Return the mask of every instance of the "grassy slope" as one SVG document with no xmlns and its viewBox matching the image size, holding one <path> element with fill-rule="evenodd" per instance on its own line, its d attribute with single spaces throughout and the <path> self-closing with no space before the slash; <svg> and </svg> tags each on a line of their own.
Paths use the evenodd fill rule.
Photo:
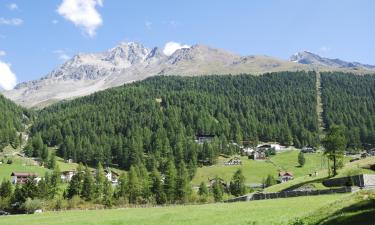
<svg viewBox="0 0 375 225">
<path fill-rule="evenodd" d="M 122 224 L 133 225 L 131 224 L 144 225 L 185 225 L 190 224 L 201 225 L 218 224 L 222 225 L 263 224 L 267 225 L 274 224 L 284 224 L 294 218 L 306 216 L 310 213 L 348 195 L 327 195 L 325 196 L 304 197 L 259 201 L 222 204 L 213 204 L 190 206 L 181 206 L 154 208 L 116 209 L 112 210 L 90 211 L 49 212 L 38 215 L 24 215 L 4 217 L 0 218 L 0 224 L 5 225 L 10 224 L 14 225 L 23 224 L 33 225 L 52 224 L 65 224 L 114 224 L 118 225 Z"/>
<path fill-rule="evenodd" d="M 230 160 L 221 158 L 217 165 L 206 167 L 198 168 L 197 173 L 192 182 L 194 185 L 198 185 L 201 181 L 207 182 L 209 178 L 213 178 L 217 175 L 229 182 L 234 173 L 238 168 L 242 168 L 243 171 L 246 178 L 246 183 L 250 184 L 255 183 L 261 183 L 263 178 L 264 178 L 269 174 L 273 175 L 276 177 L 279 169 L 284 170 L 292 171 L 296 177 L 303 176 L 313 172 L 313 171 L 321 169 L 321 154 L 305 154 L 306 162 L 305 166 L 301 168 L 297 167 L 298 163 L 297 161 L 298 151 L 293 150 L 282 153 L 276 155 L 271 158 L 272 163 L 265 161 L 256 161 L 247 159 L 247 157 L 241 157 L 242 163 L 244 163 L 240 166 L 225 166 L 224 162 Z"/>
<path fill-rule="evenodd" d="M 345 225 L 375 225 L 375 191 L 362 191 L 340 199 L 333 203 L 329 204 L 322 208 L 317 210 L 303 219 L 305 223 L 317 225 L 338 225 L 336 224 Z"/>
<path fill-rule="evenodd" d="M 318 176 L 314 177 L 304 176 L 299 177 L 291 181 L 281 184 L 275 185 L 265 189 L 266 192 L 276 192 L 284 190 L 293 187 L 300 186 L 303 184 L 310 184 L 314 185 L 318 189 L 324 189 L 325 187 L 321 184 L 322 180 L 328 177 L 328 173 L 326 169 L 319 170 Z M 366 174 L 375 174 L 375 171 L 370 170 L 361 168 L 371 164 L 375 164 L 375 157 L 368 157 L 368 158 L 357 161 L 350 163 L 348 158 L 345 159 L 346 163 L 344 168 L 339 171 L 338 177 L 342 177 L 350 175 L 361 174 L 365 173 Z"/>
</svg>

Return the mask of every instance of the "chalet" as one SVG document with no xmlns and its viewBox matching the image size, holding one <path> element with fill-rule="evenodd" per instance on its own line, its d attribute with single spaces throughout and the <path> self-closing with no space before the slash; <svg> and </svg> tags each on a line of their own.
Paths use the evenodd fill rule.
<svg viewBox="0 0 375 225">
<path fill-rule="evenodd" d="M 315 153 L 315 149 L 313 147 L 309 146 L 306 146 L 302 148 L 301 151 L 303 153 Z"/>
<path fill-rule="evenodd" d="M 279 172 L 278 177 L 278 181 L 281 183 L 283 183 L 294 179 L 294 177 L 292 173 L 290 172 L 284 171 L 286 172 Z"/>
<path fill-rule="evenodd" d="M 249 157 L 249 159 L 258 160 L 265 160 L 267 157 L 265 152 L 263 151 L 261 151 L 257 150 L 259 151 L 254 151 Z"/>
<path fill-rule="evenodd" d="M 11 175 L 11 183 L 14 184 L 22 184 L 26 183 L 26 181 L 30 178 L 32 178 L 38 183 L 41 179 L 37 173 L 28 173 L 12 172 Z"/>
<path fill-rule="evenodd" d="M 197 134 L 196 139 L 195 141 L 199 144 L 204 144 L 205 142 L 210 143 L 212 142 L 215 136 L 213 135 L 198 135 Z"/>
<path fill-rule="evenodd" d="M 249 156 L 252 155 L 255 150 L 253 148 L 249 147 L 245 147 L 241 149 L 242 156 L 243 155 Z"/>
<path fill-rule="evenodd" d="M 63 171 L 61 174 L 61 180 L 64 182 L 69 182 L 73 179 L 72 178 L 76 173 L 76 171 Z"/>
<path fill-rule="evenodd" d="M 277 143 L 267 143 L 265 144 L 259 144 L 257 147 L 258 151 L 259 150 L 265 151 L 271 148 L 275 149 L 276 153 L 277 152 L 283 151 L 287 149 L 286 147 L 281 145 Z"/>
<path fill-rule="evenodd" d="M 224 164 L 228 166 L 231 165 L 242 165 L 242 162 L 240 158 L 239 157 L 235 157 L 226 162 Z"/>
<path fill-rule="evenodd" d="M 108 180 L 109 181 L 113 184 L 111 185 L 117 185 L 118 183 L 118 179 L 119 175 L 118 173 L 114 171 L 109 168 L 107 168 L 104 170 L 105 174 L 105 175 Z"/>
</svg>

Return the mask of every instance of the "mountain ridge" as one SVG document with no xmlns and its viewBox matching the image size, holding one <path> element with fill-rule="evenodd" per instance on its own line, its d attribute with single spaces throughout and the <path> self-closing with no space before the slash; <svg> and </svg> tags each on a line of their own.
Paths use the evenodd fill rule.
<svg viewBox="0 0 375 225">
<path fill-rule="evenodd" d="M 171 55 L 167 57 L 159 47 L 148 48 L 139 43 L 134 42 L 122 43 L 108 50 L 96 53 L 80 53 L 68 60 L 45 76 L 38 80 L 20 83 L 12 91 L 2 91 L 6 97 L 25 107 L 42 107 L 64 99 L 70 99 L 86 95 L 109 88 L 144 79 L 151 76 L 162 75 L 194 76 L 215 74 L 220 75 L 230 74 L 235 75 L 247 73 L 256 75 L 268 72 L 310 70 L 354 70 L 354 69 L 325 64 L 321 60 L 326 59 L 316 55 L 296 55 L 294 60 L 284 60 L 268 56 L 259 55 L 243 56 L 223 50 L 200 44 L 194 45 L 188 48 L 180 48 Z M 359 70 L 371 70 L 375 68 L 362 66 Z"/>
</svg>

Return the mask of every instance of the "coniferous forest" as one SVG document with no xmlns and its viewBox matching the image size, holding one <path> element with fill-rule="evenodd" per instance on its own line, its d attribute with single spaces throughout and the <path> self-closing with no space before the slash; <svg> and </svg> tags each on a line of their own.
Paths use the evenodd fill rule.
<svg viewBox="0 0 375 225">
<path fill-rule="evenodd" d="M 58 104 L 42 110 L 32 128 L 33 139 L 42 139 L 44 143 L 50 146 L 59 146 L 58 155 L 79 162 L 95 165 L 100 162 L 106 165 L 116 164 L 125 169 L 129 169 L 133 165 L 144 164 L 150 171 L 155 167 L 164 171 L 171 159 L 177 164 L 183 161 L 192 172 L 198 164 L 213 164 L 220 153 L 227 154 L 235 153 L 228 143 L 240 143 L 244 140 L 277 141 L 285 145 L 295 145 L 299 147 L 306 145 L 318 145 L 318 130 L 315 99 L 315 73 L 295 72 L 282 72 L 260 76 L 242 75 L 238 76 L 168 77 L 160 76 L 98 93 L 72 101 Z M 210 144 L 199 145 L 193 140 L 199 134 L 213 135 L 217 138 Z M 28 155 L 41 156 L 40 149 L 30 149 Z"/>
<path fill-rule="evenodd" d="M 328 128 L 335 124 L 340 125 L 345 127 L 348 145 L 347 148 L 351 150 L 355 150 L 364 148 L 369 148 L 375 144 L 375 76 L 371 75 L 366 75 L 360 76 L 351 74 L 336 72 L 329 73 L 322 73 L 322 98 L 324 110 L 324 120 Z"/>
<path fill-rule="evenodd" d="M 1 150 L 10 143 L 14 148 L 18 147 L 20 143 L 19 138 L 17 131 L 22 131 L 24 128 L 23 124 L 27 119 L 29 115 L 27 114 L 26 110 L 18 106 L 14 103 L 4 97 L 0 94 L 0 150 Z"/>
</svg>

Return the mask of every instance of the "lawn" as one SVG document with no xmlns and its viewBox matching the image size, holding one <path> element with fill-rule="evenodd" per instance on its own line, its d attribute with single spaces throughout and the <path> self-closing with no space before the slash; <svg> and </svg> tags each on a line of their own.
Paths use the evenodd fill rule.
<svg viewBox="0 0 375 225">
<path fill-rule="evenodd" d="M 290 171 L 294 173 L 296 177 L 304 176 L 317 170 L 321 170 L 322 166 L 322 154 L 305 154 L 306 162 L 305 167 L 298 167 L 297 159 L 299 151 L 296 150 L 286 151 L 287 152 L 280 153 L 275 156 L 271 157 L 270 161 L 258 161 L 250 160 L 246 157 L 241 157 L 242 165 L 236 166 L 225 166 L 224 162 L 230 160 L 228 159 L 220 158 L 218 164 L 211 166 L 206 167 L 198 168 L 197 172 L 192 182 L 195 185 L 199 185 L 201 181 L 207 182 L 209 178 L 213 178 L 217 175 L 227 181 L 229 181 L 237 169 L 242 168 L 246 179 L 246 184 L 257 184 L 261 183 L 263 178 L 270 174 L 275 176 L 277 179 L 277 174 L 279 170 L 286 170 Z"/>
<path fill-rule="evenodd" d="M 227 225 L 261 225 L 286 224 L 294 218 L 307 216 L 310 213 L 347 196 L 346 194 L 303 197 L 245 202 L 182 206 L 177 206 L 150 208 L 137 208 L 104 210 L 82 211 L 49 212 L 33 215 L 20 215 L 4 217 L 0 218 L 0 224 L 5 225 L 9 224 L 16 225 L 26 224 L 31 225 L 41 225 L 45 224 L 52 225 L 88 224 L 99 225 L 119 225 L 123 224 L 130 225 L 186 225 L 190 224 L 199 225 L 208 225 L 212 224 Z"/>
<path fill-rule="evenodd" d="M 12 159 L 13 163 L 11 164 L 7 164 L 5 159 L 5 163 L 1 164 L 0 167 L 0 182 L 4 179 L 8 179 L 12 178 L 10 176 L 12 172 L 33 172 L 38 173 L 39 176 L 44 176 L 48 169 L 38 166 L 34 165 L 34 161 L 30 159 L 28 159 L 16 156 L 11 156 L 13 157 L 7 157 Z"/>
</svg>

